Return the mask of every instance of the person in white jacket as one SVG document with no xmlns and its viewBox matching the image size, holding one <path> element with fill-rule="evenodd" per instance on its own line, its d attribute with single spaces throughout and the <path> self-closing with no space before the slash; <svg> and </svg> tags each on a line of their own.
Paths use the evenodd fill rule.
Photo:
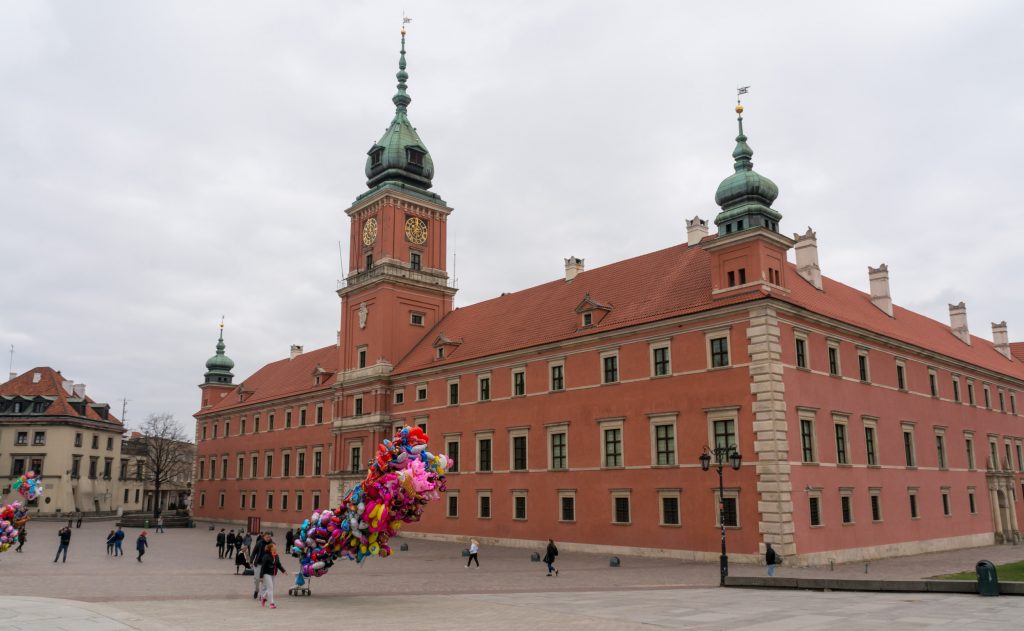
<svg viewBox="0 0 1024 631">
<path fill-rule="evenodd" d="M 478 557 L 479 549 L 479 543 L 475 538 L 471 540 L 469 550 L 469 558 L 467 562 L 466 568 L 469 568 L 471 563 L 475 561 L 476 563 L 476 567 L 479 568 L 479 561 Z"/>
</svg>

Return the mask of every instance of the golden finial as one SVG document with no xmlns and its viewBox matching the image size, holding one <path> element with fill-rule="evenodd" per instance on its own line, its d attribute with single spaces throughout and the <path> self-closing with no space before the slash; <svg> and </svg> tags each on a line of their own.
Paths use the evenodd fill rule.
<svg viewBox="0 0 1024 631">
<path fill-rule="evenodd" d="M 735 110 L 737 114 L 741 114 L 745 110 L 744 109 L 741 103 L 737 103 Z"/>
<path fill-rule="evenodd" d="M 751 86 L 737 86 L 737 104 L 735 110 L 737 114 L 741 115 L 744 109 L 740 100 L 741 96 L 746 94 Z"/>
<path fill-rule="evenodd" d="M 222 331 L 224 327 L 224 317 L 223 314 L 219 325 L 219 327 Z"/>
</svg>

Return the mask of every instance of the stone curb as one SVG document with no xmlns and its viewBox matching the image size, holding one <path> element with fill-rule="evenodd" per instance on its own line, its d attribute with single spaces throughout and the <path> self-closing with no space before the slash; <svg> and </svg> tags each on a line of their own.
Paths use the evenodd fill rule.
<svg viewBox="0 0 1024 631">
<path fill-rule="evenodd" d="M 730 576 L 725 579 L 725 587 L 756 588 L 798 589 L 826 591 L 900 592 L 977 594 L 977 581 L 933 580 L 872 580 L 797 578 L 775 577 L 744 577 Z M 1024 582 L 999 582 L 1001 595 L 1024 595 Z"/>
</svg>

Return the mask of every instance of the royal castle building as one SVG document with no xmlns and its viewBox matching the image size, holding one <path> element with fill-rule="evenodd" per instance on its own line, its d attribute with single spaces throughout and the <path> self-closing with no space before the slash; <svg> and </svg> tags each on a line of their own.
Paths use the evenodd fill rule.
<svg viewBox="0 0 1024 631">
<path fill-rule="evenodd" d="M 457 464 L 441 506 L 431 506 L 406 535 L 459 539 L 474 536 L 512 545 L 532 545 L 550 538 L 572 547 L 711 560 L 719 555 L 720 520 L 725 523 L 733 556 L 752 558 L 768 543 L 798 563 L 853 560 L 1018 540 L 1024 437 L 1020 398 L 1024 388 L 1024 344 L 1010 344 L 1005 323 L 992 324 L 991 340 L 971 334 L 964 304 L 951 305 L 949 323 L 932 320 L 894 304 L 886 265 L 869 268 L 865 292 L 822 275 L 814 231 L 786 236 L 776 183 L 755 171 L 740 106 L 732 172 L 716 188 L 715 234 L 699 216 L 687 221 L 686 241 L 590 271 L 578 257 L 567 258 L 564 278 L 453 310 L 454 289 L 446 270 L 446 231 L 454 209 L 433 189 L 434 166 L 429 151 L 409 121 L 404 33 L 393 119 L 384 136 L 367 151 L 367 187 L 348 209 L 350 272 L 341 289 L 341 326 L 337 344 L 305 353 L 301 347 L 236 384 L 222 338 L 207 365 L 196 429 L 198 448 L 195 511 L 199 518 L 243 522 L 248 516 L 281 526 L 299 523 L 314 508 L 335 504 L 361 478 L 378 442 L 403 425 L 420 425 Z M 703 471 L 698 458 L 708 447 L 732 448 L 742 456 L 737 471 L 726 465 L 721 493 L 716 473 Z"/>
</svg>

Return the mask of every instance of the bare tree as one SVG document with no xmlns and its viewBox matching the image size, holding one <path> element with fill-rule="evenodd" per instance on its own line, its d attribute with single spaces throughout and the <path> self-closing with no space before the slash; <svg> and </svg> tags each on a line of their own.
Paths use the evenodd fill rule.
<svg viewBox="0 0 1024 631">
<path fill-rule="evenodd" d="M 188 480 L 191 476 L 195 447 L 188 439 L 181 424 L 169 413 L 149 414 L 141 428 L 141 442 L 145 449 L 143 461 L 145 480 L 153 485 L 154 492 L 153 514 L 157 516 L 161 488 L 172 483 Z"/>
</svg>

